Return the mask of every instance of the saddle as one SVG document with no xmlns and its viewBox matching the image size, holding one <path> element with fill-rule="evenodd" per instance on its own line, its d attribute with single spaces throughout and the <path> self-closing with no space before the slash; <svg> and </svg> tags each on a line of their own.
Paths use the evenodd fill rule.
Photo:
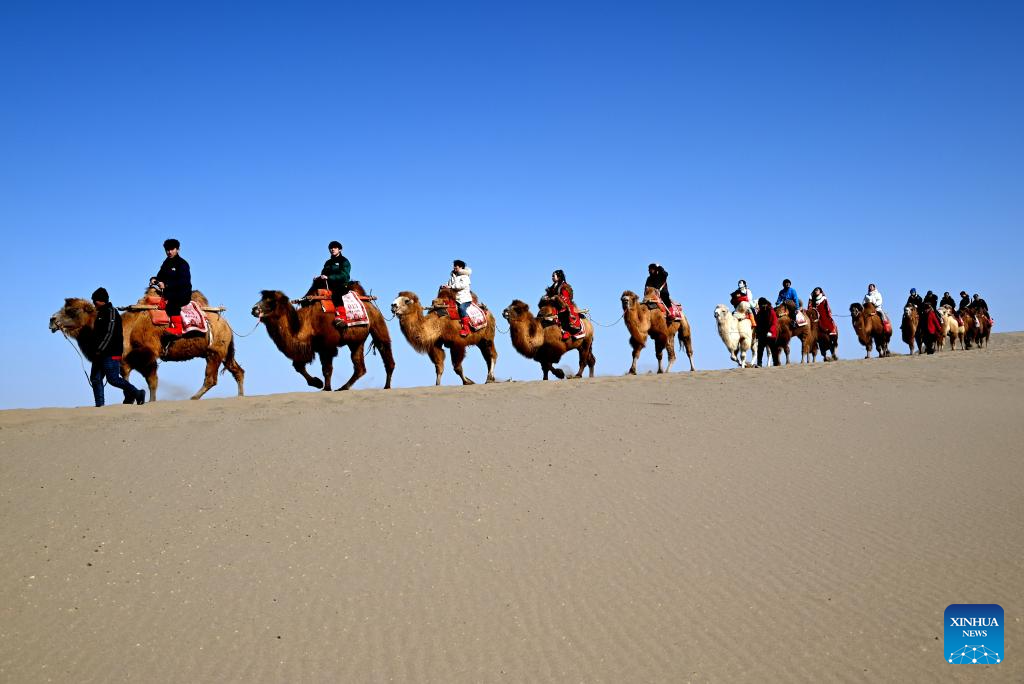
<svg viewBox="0 0 1024 684">
<path fill-rule="evenodd" d="M 643 302 L 649 310 L 658 309 L 663 315 L 670 316 L 672 321 L 681 321 L 683 315 L 682 306 L 679 302 L 672 300 L 672 305 L 671 309 L 667 310 L 662 300 L 660 298 L 656 299 L 645 299 Z"/>
<path fill-rule="evenodd" d="M 487 306 L 474 299 L 466 308 L 467 317 L 469 318 L 469 326 L 472 331 L 477 331 L 486 326 L 487 320 Z M 448 298 L 444 298 L 439 301 L 438 305 L 434 307 L 439 314 L 444 315 L 454 321 L 462 321 L 458 311 L 458 304 L 454 299 Z"/>
</svg>

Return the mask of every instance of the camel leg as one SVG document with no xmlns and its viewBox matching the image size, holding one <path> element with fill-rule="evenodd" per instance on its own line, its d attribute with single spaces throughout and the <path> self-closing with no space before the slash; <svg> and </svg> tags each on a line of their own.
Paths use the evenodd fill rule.
<svg viewBox="0 0 1024 684">
<path fill-rule="evenodd" d="M 217 384 L 217 375 L 221 362 L 221 358 L 218 354 L 208 353 L 206 369 L 203 386 L 190 398 L 193 400 L 198 400 L 210 389 Z"/>
<path fill-rule="evenodd" d="M 584 370 L 587 366 L 590 354 L 590 346 L 585 344 L 578 347 L 579 357 L 579 368 L 575 378 L 582 378 L 584 374 Z M 591 375 L 592 377 L 593 371 L 591 367 Z"/>
<path fill-rule="evenodd" d="M 663 341 L 655 339 L 655 354 L 658 366 L 657 367 L 657 374 L 662 374 L 666 371 L 663 370 L 663 358 L 665 346 Z"/>
<path fill-rule="evenodd" d="M 676 354 L 673 337 L 669 336 L 665 343 L 668 356 L 667 361 L 667 366 L 665 372 L 669 373 L 676 360 Z"/>
<path fill-rule="evenodd" d="M 636 375 L 636 370 L 640 353 L 644 347 L 644 345 L 635 341 L 631 337 L 630 342 L 633 351 L 632 354 L 632 364 L 630 368 L 627 372 L 627 374 Z"/>
<path fill-rule="evenodd" d="M 494 383 L 496 380 L 494 373 L 497 357 L 497 350 L 492 340 L 482 340 L 478 345 L 487 367 L 487 375 L 485 383 Z"/>
<path fill-rule="evenodd" d="M 429 349 L 427 353 L 435 368 L 436 377 L 435 386 L 440 386 L 444 369 L 445 355 L 443 347 L 439 344 Z"/>
<path fill-rule="evenodd" d="M 357 341 L 349 345 L 353 367 L 353 374 L 345 384 L 336 391 L 348 390 L 356 381 L 366 373 L 364 350 L 362 341 Z"/>
<path fill-rule="evenodd" d="M 450 350 L 450 356 L 453 369 L 460 378 L 465 386 L 475 384 L 470 378 L 466 377 L 463 371 L 462 365 L 466 355 L 466 348 L 458 345 L 453 345 Z"/>
<path fill-rule="evenodd" d="M 556 366 L 557 360 L 553 361 L 547 358 L 543 363 L 547 364 L 550 371 L 556 378 L 560 379 L 565 379 L 565 372 L 561 369 Z"/>
<path fill-rule="evenodd" d="M 149 390 L 149 395 L 146 402 L 153 403 L 157 398 L 157 388 L 158 384 L 157 363 L 155 362 L 135 368 L 142 375 L 145 380 Z"/>
<path fill-rule="evenodd" d="M 324 383 L 320 379 L 310 375 L 305 368 L 305 364 L 301 361 L 293 361 L 293 367 L 306 381 L 309 386 L 321 389 L 324 387 Z M 323 367 L 323 357 L 321 357 L 322 365 Z"/>
<path fill-rule="evenodd" d="M 229 371 L 237 383 L 238 391 L 238 396 L 244 396 L 244 370 L 233 357 L 223 362 L 224 368 Z"/>
</svg>

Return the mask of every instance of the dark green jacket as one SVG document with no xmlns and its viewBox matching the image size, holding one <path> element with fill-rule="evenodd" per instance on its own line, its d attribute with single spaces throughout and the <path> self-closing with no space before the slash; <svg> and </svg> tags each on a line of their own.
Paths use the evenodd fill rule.
<svg viewBox="0 0 1024 684">
<path fill-rule="evenodd" d="M 322 275 L 327 276 L 329 289 L 333 290 L 345 287 L 350 283 L 350 277 L 351 265 L 348 259 L 342 254 L 337 257 L 332 257 L 326 261 L 321 272 Z"/>
</svg>

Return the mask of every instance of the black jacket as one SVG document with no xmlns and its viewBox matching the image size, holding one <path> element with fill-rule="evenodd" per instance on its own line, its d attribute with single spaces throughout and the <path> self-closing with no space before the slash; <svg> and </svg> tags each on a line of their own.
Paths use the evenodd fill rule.
<svg viewBox="0 0 1024 684">
<path fill-rule="evenodd" d="M 905 305 L 906 306 L 913 306 L 917 309 L 920 310 L 923 300 L 921 296 L 917 294 L 909 296 Z"/>
<path fill-rule="evenodd" d="M 98 360 L 107 356 L 121 356 L 123 352 L 123 333 L 121 317 L 118 311 L 109 302 L 98 309 L 94 329 L 94 343 L 92 347 L 92 360 Z"/>
<path fill-rule="evenodd" d="M 190 301 L 192 292 L 192 285 L 189 264 L 179 255 L 165 259 L 156 277 L 157 281 L 165 283 L 163 295 L 168 302 L 183 305 Z"/>
<path fill-rule="evenodd" d="M 948 305 L 950 307 L 954 309 L 956 308 L 956 303 L 952 296 L 944 296 L 941 301 L 939 305 L 943 307 Z"/>
<path fill-rule="evenodd" d="M 964 296 L 960 298 L 959 306 L 959 310 L 963 310 L 971 306 L 971 301 L 969 296 Z"/>
</svg>

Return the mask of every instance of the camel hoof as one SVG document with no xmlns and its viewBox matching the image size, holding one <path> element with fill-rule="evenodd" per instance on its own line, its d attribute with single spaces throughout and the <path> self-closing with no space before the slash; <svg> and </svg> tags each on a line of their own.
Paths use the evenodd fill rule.
<svg viewBox="0 0 1024 684">
<path fill-rule="evenodd" d="M 324 389 L 324 384 L 321 380 L 317 378 L 313 378 L 307 382 L 308 385 L 315 388 L 320 389 Z"/>
<path fill-rule="evenodd" d="M 350 386 L 343 386 L 334 391 L 346 391 L 350 389 Z"/>
<path fill-rule="evenodd" d="M 564 379 L 565 377 L 565 372 L 559 369 L 552 369 L 551 373 L 557 378 L 560 379 Z"/>
<path fill-rule="evenodd" d="M 463 385 L 474 385 L 475 383 L 471 379 L 467 378 L 463 378 Z"/>
</svg>

